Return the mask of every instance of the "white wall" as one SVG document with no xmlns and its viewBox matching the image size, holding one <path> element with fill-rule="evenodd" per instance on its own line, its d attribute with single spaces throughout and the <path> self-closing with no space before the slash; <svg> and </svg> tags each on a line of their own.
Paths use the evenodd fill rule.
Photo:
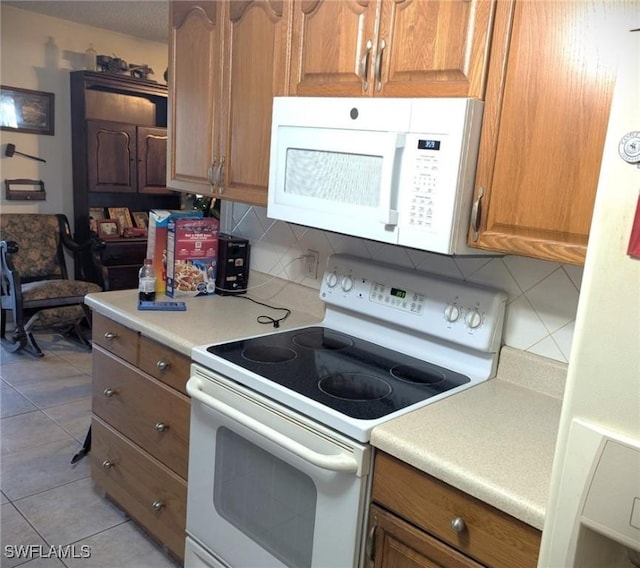
<svg viewBox="0 0 640 568">
<path fill-rule="evenodd" d="M 98 54 L 115 55 L 130 63 L 148 64 L 156 73 L 149 78 L 164 85 L 163 74 L 168 62 L 168 48 L 166 44 L 137 39 L 132 37 L 70 22 L 0 4 L 0 75 L 1 85 L 55 93 L 55 136 L 18 133 L 0 130 L 0 171 L 2 183 L 0 205 L 4 212 L 65 213 L 73 225 L 73 204 L 69 72 L 84 69 L 84 52 L 91 42 Z M 4 179 L 43 179 L 47 195 L 46 201 L 6 201 L 5 196 Z M 14 143 L 18 151 L 46 159 L 46 164 L 16 155 L 10 158 L 5 155 L 6 143 Z"/>
</svg>

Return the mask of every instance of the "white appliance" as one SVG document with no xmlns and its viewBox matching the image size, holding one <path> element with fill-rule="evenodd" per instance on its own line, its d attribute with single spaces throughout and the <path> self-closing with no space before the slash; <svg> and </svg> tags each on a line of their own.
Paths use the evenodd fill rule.
<svg viewBox="0 0 640 568">
<path fill-rule="evenodd" d="M 621 56 L 602 164 L 581 290 L 561 420 L 539 562 L 539 567 L 640 567 L 640 249 L 640 239 L 631 239 L 635 213 L 635 231 L 640 232 L 640 67 L 640 30 L 630 34 L 629 28 L 640 28 L 640 12 L 636 9 L 636 21 L 628 21 L 616 36 Z M 630 241 L 636 242 L 635 256 L 628 254 Z"/>
<path fill-rule="evenodd" d="M 483 254 L 480 250 L 469 249 L 466 245 L 472 207 L 472 197 L 483 108 L 483 101 L 467 98 L 385 98 L 275 97 L 273 107 L 268 200 L 268 217 L 350 235 L 445 254 Z"/>
<path fill-rule="evenodd" d="M 319 325 L 276 332 L 220 344 L 195 347 L 192 352 L 193 366 L 186 388 L 192 398 L 185 566 L 189 567 L 298 568 L 358 567 L 364 565 L 364 527 L 370 492 L 372 459 L 369 438 L 373 426 L 484 381 L 494 376 L 501 339 L 506 298 L 505 292 L 343 255 L 335 255 L 329 258 L 319 295 L 326 304 L 325 318 Z"/>
</svg>

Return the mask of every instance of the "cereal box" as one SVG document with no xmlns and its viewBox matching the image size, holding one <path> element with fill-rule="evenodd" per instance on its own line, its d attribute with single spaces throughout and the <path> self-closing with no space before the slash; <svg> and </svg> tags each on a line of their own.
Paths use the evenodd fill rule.
<svg viewBox="0 0 640 568">
<path fill-rule="evenodd" d="M 173 298 L 180 296 L 199 296 L 215 294 L 215 287 L 217 263 L 219 220 L 213 217 L 204 217 L 199 219 L 183 218 L 170 218 L 168 223 L 167 244 L 167 278 L 166 295 Z"/>
<path fill-rule="evenodd" d="M 149 222 L 146 258 L 152 258 L 156 274 L 156 294 L 164 294 L 166 290 L 167 266 L 167 235 L 169 219 L 172 217 L 176 218 L 181 217 L 198 218 L 202 218 L 203 214 L 202 211 L 184 211 L 152 209 L 149 213 Z"/>
</svg>

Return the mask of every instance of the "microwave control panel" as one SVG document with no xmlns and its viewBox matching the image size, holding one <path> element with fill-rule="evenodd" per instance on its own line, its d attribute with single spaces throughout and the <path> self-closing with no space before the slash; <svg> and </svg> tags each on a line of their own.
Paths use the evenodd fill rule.
<svg viewBox="0 0 640 568">
<path fill-rule="evenodd" d="M 441 170 L 440 155 L 441 140 L 420 138 L 417 142 L 414 164 L 414 173 L 411 186 L 411 194 L 408 215 L 408 225 L 428 228 L 432 227 L 437 206 L 437 197 Z"/>
</svg>

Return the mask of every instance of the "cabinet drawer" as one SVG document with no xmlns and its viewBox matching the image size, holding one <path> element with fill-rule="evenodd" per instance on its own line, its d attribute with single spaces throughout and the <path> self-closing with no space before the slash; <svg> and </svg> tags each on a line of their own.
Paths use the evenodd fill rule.
<svg viewBox="0 0 640 568">
<path fill-rule="evenodd" d="M 370 510 L 369 534 L 373 539 L 373 555 L 375 559 L 374 566 L 412 568 L 438 567 L 455 568 L 483 568 L 483 566 L 472 559 L 394 515 L 384 509 L 373 504 Z"/>
<path fill-rule="evenodd" d="M 100 252 L 100 257 L 103 264 L 107 266 L 120 265 L 134 265 L 141 266 L 146 255 L 147 244 L 146 240 L 129 240 L 113 242 L 105 242 L 105 246 Z"/>
<path fill-rule="evenodd" d="M 106 267 L 108 280 L 104 285 L 109 287 L 107 291 L 116 290 L 137 289 L 138 285 L 138 276 L 140 265 L 131 265 L 127 266 L 114 266 Z"/>
<path fill-rule="evenodd" d="M 94 345 L 98 345 L 131 363 L 136 364 L 138 353 L 138 345 L 139 337 L 138 333 L 94 311 L 92 318 L 92 335 Z M 95 359 L 94 361 L 94 377 L 95 375 Z"/>
<path fill-rule="evenodd" d="M 190 358 L 146 337 L 141 337 L 140 340 L 138 367 L 155 378 L 178 390 L 186 395 L 186 382 L 189 378 L 191 361 Z"/>
<path fill-rule="evenodd" d="M 190 406 L 189 399 L 158 381 L 142 373 L 132 366 L 115 358 L 97 346 L 93 353 L 94 364 L 92 409 L 95 414 L 111 425 L 116 425 L 119 431 L 186 480 L 187 477 Z"/>
<path fill-rule="evenodd" d="M 187 487 L 185 481 L 137 448 L 115 431 L 94 416 L 92 422 L 91 477 L 105 492 L 125 509 L 127 513 L 178 557 L 183 561 L 185 536 Z"/>
<path fill-rule="evenodd" d="M 373 500 L 413 524 L 464 553 L 489 566 L 510 568 L 514 566 L 534 568 L 537 564 L 541 534 L 538 530 L 384 453 L 377 453 L 375 464 L 372 494 Z M 454 531 L 450 522 L 456 518 L 464 520 L 464 528 L 459 532 Z"/>
</svg>

